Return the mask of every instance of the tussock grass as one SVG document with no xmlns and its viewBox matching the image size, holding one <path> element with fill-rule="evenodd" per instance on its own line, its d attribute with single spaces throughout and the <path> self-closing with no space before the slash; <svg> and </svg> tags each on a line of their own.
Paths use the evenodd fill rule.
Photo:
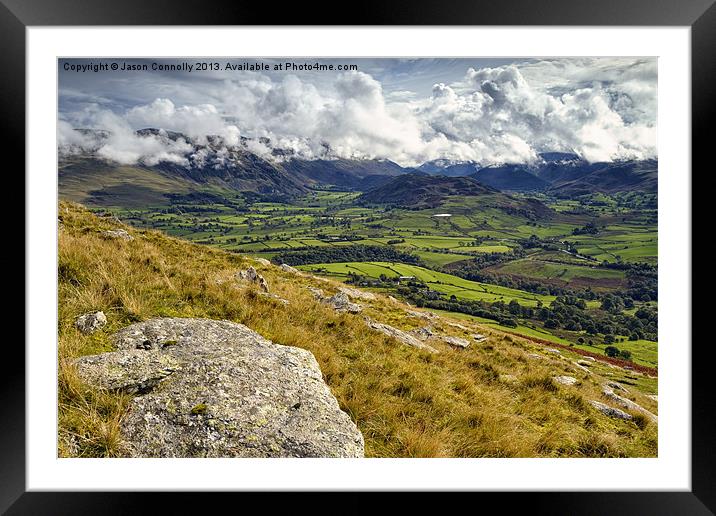
<svg viewBox="0 0 716 516">
<path fill-rule="evenodd" d="M 542 348 L 532 342 L 460 320 L 467 330 L 448 325 L 448 318 L 430 322 L 406 315 L 407 306 L 382 297 L 369 303 L 361 301 L 367 316 L 406 330 L 431 324 L 444 333 L 467 338 L 473 330 L 489 336 L 488 340 L 458 351 L 438 341 L 430 343 L 441 351 L 435 355 L 403 345 L 365 326 L 362 315 L 340 314 L 317 302 L 305 287 L 314 286 L 333 294 L 339 283 L 285 273 L 276 267 L 261 265 L 246 257 L 174 239 L 155 231 L 126 229 L 136 238 L 132 241 L 105 239 L 99 231 L 118 227 L 115 222 L 95 217 L 79 205 L 62 202 L 59 213 L 63 226 L 59 234 L 59 292 L 58 349 L 59 423 L 58 452 L 60 456 L 122 456 L 119 424 L 131 401 L 129 396 L 95 390 L 79 382 L 71 362 L 75 357 L 112 350 L 110 335 L 127 324 L 159 316 L 216 318 L 242 323 L 278 344 L 300 347 L 312 351 L 332 392 L 363 433 L 368 457 L 415 457 L 656 456 L 657 448 L 656 426 L 643 418 L 630 422 L 612 420 L 593 410 L 586 400 L 600 398 L 600 382 L 573 368 L 564 357 L 533 360 L 526 355 Z M 272 292 L 289 301 L 287 307 L 234 280 L 235 271 L 252 264 L 266 277 Z M 93 310 L 103 310 L 109 319 L 106 327 L 91 336 L 82 335 L 73 327 L 77 315 Z M 551 377 L 567 373 L 582 380 L 576 387 L 557 386 Z M 636 401 L 647 403 L 640 394 Z"/>
</svg>

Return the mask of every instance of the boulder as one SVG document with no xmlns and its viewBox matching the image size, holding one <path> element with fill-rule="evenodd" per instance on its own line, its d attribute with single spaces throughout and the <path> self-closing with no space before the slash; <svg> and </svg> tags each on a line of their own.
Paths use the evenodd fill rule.
<svg viewBox="0 0 716 516">
<path fill-rule="evenodd" d="M 324 298 L 324 292 L 322 289 L 314 287 L 308 286 L 307 289 L 313 294 L 314 298 L 319 299 L 319 300 Z"/>
<path fill-rule="evenodd" d="M 370 328 L 385 334 L 398 340 L 400 343 L 420 349 L 426 350 L 432 353 L 438 353 L 438 350 L 424 343 L 415 337 L 404 331 L 396 328 L 389 325 L 377 322 L 367 317 L 366 318 L 366 323 Z"/>
<path fill-rule="evenodd" d="M 248 269 L 237 272 L 237 277 L 241 280 L 250 282 L 256 284 L 262 291 L 266 292 L 270 291 L 269 290 L 268 284 L 263 276 L 259 274 L 253 266 L 250 266 Z"/>
<path fill-rule="evenodd" d="M 126 231 L 127 230 L 121 229 L 117 229 L 115 230 L 105 230 L 100 233 L 105 237 L 111 239 L 119 239 L 127 241 L 131 241 L 135 238 Z"/>
<path fill-rule="evenodd" d="M 575 378 L 571 376 L 556 376 L 552 379 L 558 383 L 564 385 L 570 386 L 576 384 L 578 380 Z"/>
<path fill-rule="evenodd" d="M 376 296 L 372 293 L 362 291 L 357 289 L 346 287 L 339 287 L 339 291 L 344 293 L 351 299 L 371 300 L 375 300 Z"/>
<path fill-rule="evenodd" d="M 653 422 L 658 422 L 657 416 L 634 402 L 628 399 L 618 395 L 607 385 L 603 389 L 603 395 L 607 398 L 625 408 L 643 413 L 649 419 Z"/>
<path fill-rule="evenodd" d="M 435 335 L 431 328 L 427 327 L 423 327 L 411 330 L 410 333 L 415 336 L 419 339 L 424 341 L 429 339 Z"/>
<path fill-rule="evenodd" d="M 284 263 L 280 265 L 282 271 L 297 275 L 303 275 L 303 273 L 297 269 L 288 265 Z"/>
<path fill-rule="evenodd" d="M 594 400 L 590 400 L 589 402 L 592 406 L 605 415 L 615 418 L 625 420 L 631 420 L 633 416 L 619 409 L 615 408 Z"/>
<path fill-rule="evenodd" d="M 470 343 L 467 339 L 451 336 L 443 336 L 442 338 L 444 342 L 454 347 L 464 349 L 468 347 Z"/>
<path fill-rule="evenodd" d="M 609 381 L 606 385 L 612 389 L 619 391 L 621 391 L 627 393 L 629 392 L 628 389 L 623 386 L 617 382 L 613 381 Z"/>
<path fill-rule="evenodd" d="M 102 311 L 94 311 L 79 316 L 75 322 L 77 329 L 84 334 L 90 334 L 104 327 L 107 323 L 107 319 L 105 315 Z"/>
<path fill-rule="evenodd" d="M 593 357 L 589 356 L 585 356 L 584 355 L 583 360 L 587 360 L 593 362 L 594 362 L 597 360 Z"/>
<path fill-rule="evenodd" d="M 259 294 L 263 297 L 265 297 L 284 305 L 289 305 L 290 303 L 289 301 L 275 294 L 266 292 L 260 292 Z"/>
<path fill-rule="evenodd" d="M 592 361 L 582 360 L 578 360 L 576 363 L 581 366 L 587 367 L 591 367 L 593 364 L 593 362 Z"/>
<path fill-rule="evenodd" d="M 487 337 L 484 335 L 477 333 L 476 333 L 472 335 L 472 337 L 475 341 L 480 342 L 487 340 Z"/>
<path fill-rule="evenodd" d="M 137 393 L 121 423 L 121 434 L 126 453 L 129 457 L 361 457 L 365 454 L 363 437 L 349 416 L 343 411 L 323 380 L 319 366 L 312 354 L 303 349 L 275 344 L 243 325 L 231 322 L 202 319 L 159 318 L 132 325 L 115 334 L 114 341 L 118 351 L 77 359 L 76 364 L 80 377 L 100 388 L 124 390 Z"/>
<path fill-rule="evenodd" d="M 551 353 L 557 354 L 561 354 L 561 351 L 553 348 L 547 348 L 546 350 Z"/>
<path fill-rule="evenodd" d="M 338 292 L 333 296 L 323 299 L 322 302 L 329 305 L 335 310 L 341 312 L 358 313 L 362 311 L 362 307 L 359 305 L 351 302 L 346 294 L 342 292 Z"/>
<path fill-rule="evenodd" d="M 271 262 L 268 260 L 264 258 L 258 257 L 260 258 L 256 258 L 256 261 L 260 264 L 267 266 L 271 265 Z"/>
<path fill-rule="evenodd" d="M 432 320 L 439 319 L 439 316 L 433 313 L 429 312 L 423 312 L 412 310 L 408 310 L 407 309 L 406 314 L 410 316 L 419 318 L 427 320 Z"/>
</svg>

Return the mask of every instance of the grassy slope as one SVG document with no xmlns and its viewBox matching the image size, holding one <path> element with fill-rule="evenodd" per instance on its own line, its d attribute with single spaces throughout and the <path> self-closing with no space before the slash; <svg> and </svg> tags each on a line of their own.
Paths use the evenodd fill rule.
<svg viewBox="0 0 716 516">
<path fill-rule="evenodd" d="M 341 279 L 347 278 L 349 271 L 368 277 L 377 278 L 382 274 L 388 277 L 407 276 L 412 276 L 427 283 L 434 290 L 450 295 L 454 294 L 458 298 L 470 300 L 484 300 L 490 302 L 495 302 L 501 300 L 507 303 L 514 299 L 524 306 L 537 306 L 538 300 L 547 305 L 554 300 L 555 296 L 535 294 L 520 290 L 468 280 L 452 275 L 426 269 L 422 267 L 399 263 L 385 262 L 341 262 L 299 266 L 302 270 L 314 271 Z"/>
<path fill-rule="evenodd" d="M 127 229 L 136 237 L 131 242 L 104 239 L 99 231 L 117 226 L 112 221 L 97 218 L 78 205 L 61 203 L 59 215 L 64 225 L 59 233 L 59 455 L 110 456 L 119 454 L 119 422 L 130 399 L 126 396 L 97 391 L 79 383 L 70 362 L 73 357 L 110 350 L 110 334 L 132 322 L 158 316 L 210 317 L 241 322 L 275 342 L 308 349 L 316 356 L 326 381 L 342 407 L 354 419 L 365 437 L 367 457 L 425 456 L 478 457 L 530 456 L 654 456 L 657 452 L 657 427 L 638 418 L 638 424 L 609 419 L 589 407 L 587 399 L 600 399 L 601 375 L 589 375 L 571 366 L 571 361 L 545 352 L 542 346 L 464 320 L 460 323 L 489 336 L 488 341 L 458 352 L 438 342 L 438 356 L 405 346 L 367 328 L 359 315 L 339 314 L 316 302 L 304 287 L 312 284 L 332 293 L 339 283 L 308 277 L 295 277 L 272 266 L 258 265 L 249 258 L 171 238 L 156 231 Z M 407 306 L 381 297 L 365 307 L 366 315 L 407 330 L 422 325 L 417 318 L 406 316 Z M 233 280 L 236 270 L 254 264 L 267 279 L 273 291 L 290 302 L 286 307 Z M 99 309 L 107 313 L 108 326 L 91 336 L 83 336 L 72 325 L 78 314 Z M 448 335 L 467 336 L 471 333 L 449 325 L 445 316 L 434 325 Z M 551 376 L 566 373 L 581 380 L 576 387 L 555 385 Z M 654 412 L 656 403 L 633 390 L 631 397 Z M 542 361 L 527 356 L 534 352 L 542 353 Z"/>
</svg>

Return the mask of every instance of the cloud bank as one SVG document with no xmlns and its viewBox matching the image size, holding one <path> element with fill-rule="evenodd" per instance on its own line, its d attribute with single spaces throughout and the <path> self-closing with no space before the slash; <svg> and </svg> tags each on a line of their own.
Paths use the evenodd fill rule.
<svg viewBox="0 0 716 516">
<path fill-rule="evenodd" d="M 164 161 L 187 165 L 189 157 L 211 142 L 216 152 L 241 145 L 268 159 L 280 159 L 273 150 L 307 159 L 326 158 L 390 159 L 404 165 L 415 165 L 435 159 L 489 163 L 522 163 L 536 160 L 538 152 L 555 151 L 575 152 L 588 161 L 656 158 L 656 60 L 615 60 L 591 58 L 536 61 L 495 67 L 468 68 L 460 81 L 435 84 L 429 96 L 419 96 L 408 90 L 385 91 L 382 83 L 366 72 L 349 72 L 335 75 L 328 83 L 315 84 L 304 77 L 249 74 L 228 80 L 218 80 L 202 85 L 201 94 L 208 101 L 200 104 L 179 104 L 167 96 L 117 111 L 93 100 L 80 109 L 61 113 L 57 139 L 61 152 L 70 153 L 93 149 L 99 157 L 125 164 L 143 163 L 151 165 Z M 136 134 L 135 130 L 149 127 L 182 133 L 183 138 L 167 138 L 165 134 Z M 107 130 L 102 139 L 72 130 L 78 127 Z"/>
</svg>

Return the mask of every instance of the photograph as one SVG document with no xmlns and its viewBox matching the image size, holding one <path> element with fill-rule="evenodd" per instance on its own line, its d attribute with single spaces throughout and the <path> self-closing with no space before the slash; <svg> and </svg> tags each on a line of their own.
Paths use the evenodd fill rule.
<svg viewBox="0 0 716 516">
<path fill-rule="evenodd" d="M 45 181 L 57 186 L 57 456 L 60 461 L 72 458 L 659 458 L 659 143 L 658 138 L 659 56 L 534 56 L 509 57 L 57 57 L 56 178 L 50 166 Z M 667 159 L 664 174 L 688 176 Z"/>
</svg>

